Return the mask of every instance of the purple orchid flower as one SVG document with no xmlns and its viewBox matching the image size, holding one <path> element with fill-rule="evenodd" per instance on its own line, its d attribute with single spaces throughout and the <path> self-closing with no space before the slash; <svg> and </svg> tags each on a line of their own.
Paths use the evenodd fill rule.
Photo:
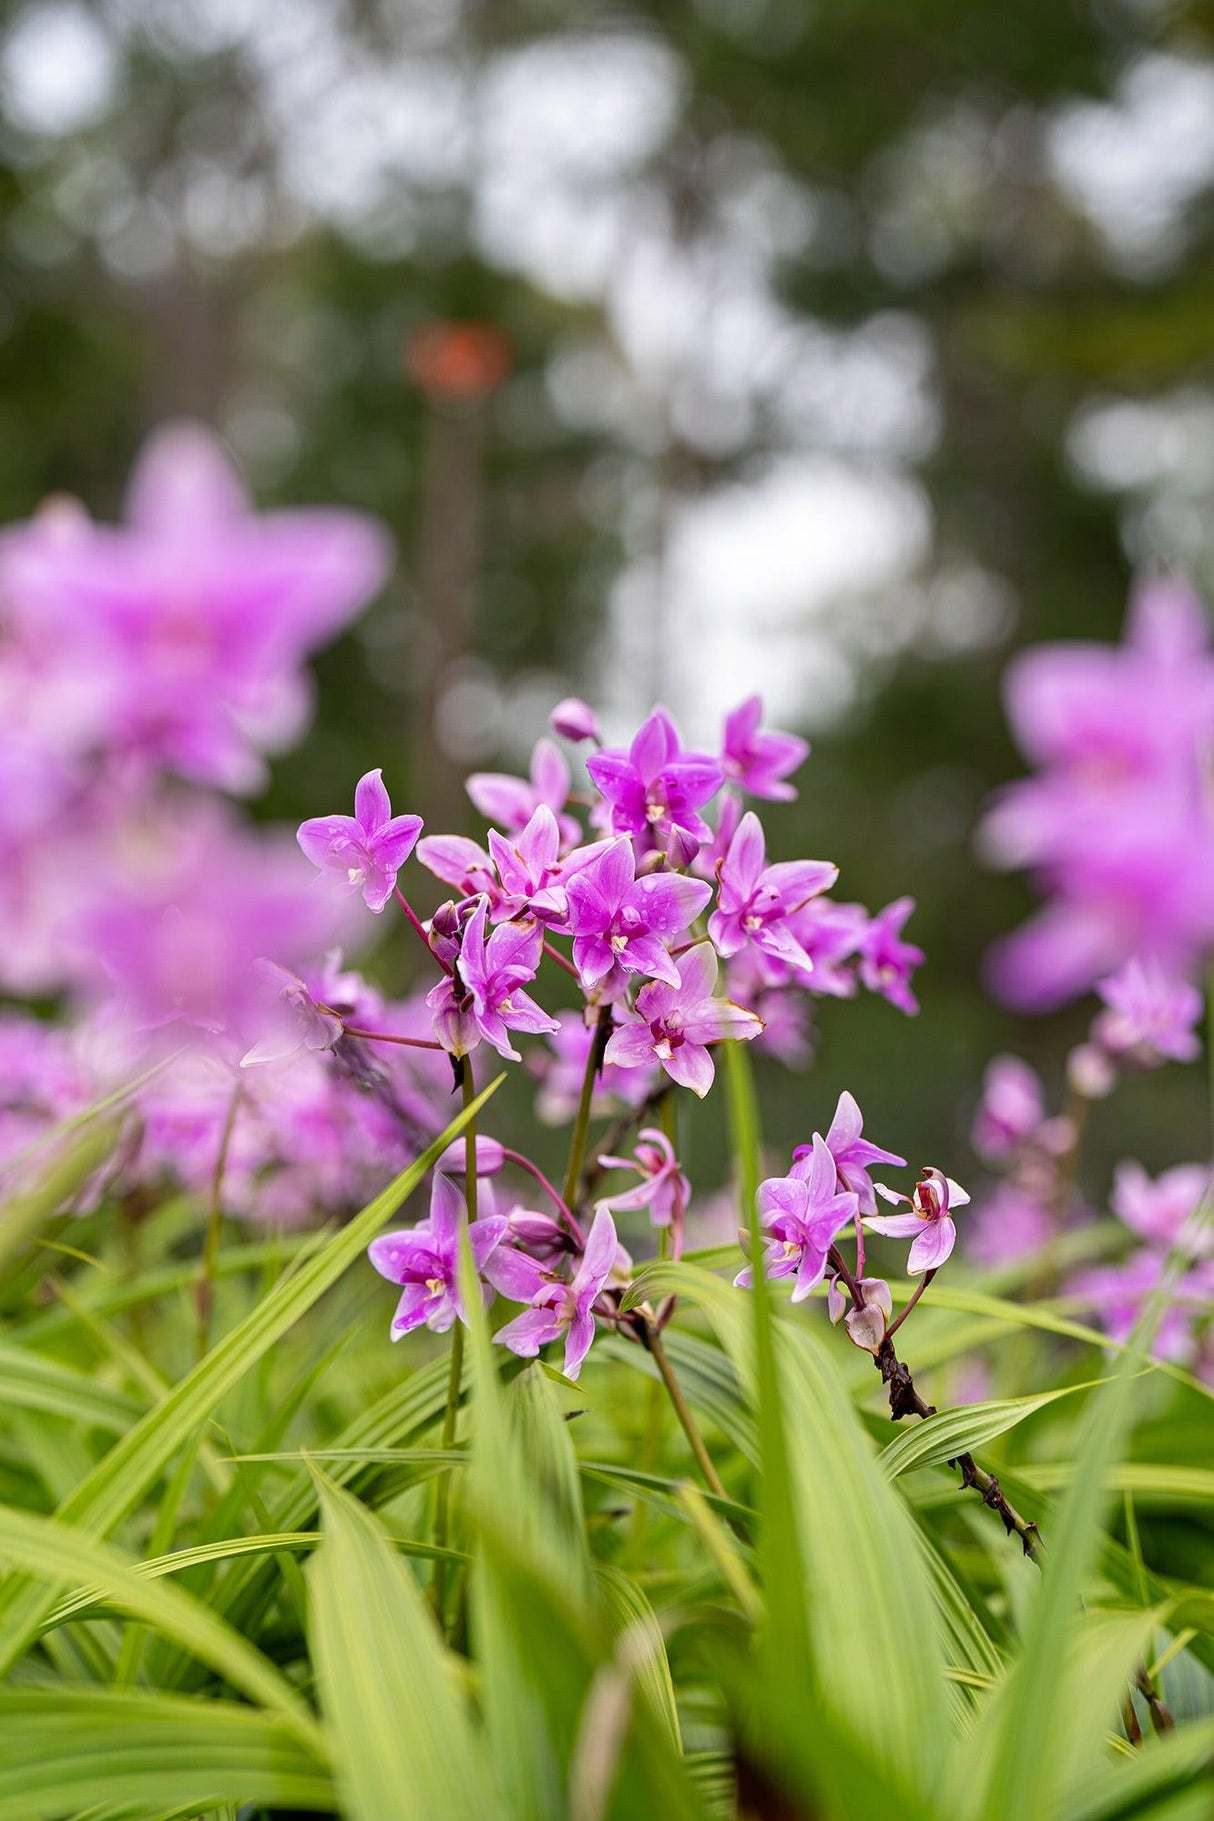
<svg viewBox="0 0 1214 1821">
<path fill-rule="evenodd" d="M 571 780 L 569 766 L 556 744 L 545 738 L 537 742 L 531 758 L 529 781 L 501 773 L 473 773 L 466 781 L 467 792 L 475 807 L 494 825 L 512 834 L 521 833 L 542 803 L 557 817 L 562 847 L 569 848 L 578 841 L 581 831 L 576 819 L 563 813 L 568 800 Z"/>
<path fill-rule="evenodd" d="M 953 1250 L 956 1240 L 956 1229 L 949 1210 L 967 1205 L 971 1197 L 961 1186 L 933 1167 L 925 1167 L 910 1197 L 877 1184 L 876 1190 L 887 1202 L 907 1204 L 913 1211 L 907 1215 L 865 1216 L 865 1224 L 883 1235 L 894 1237 L 915 1237 L 907 1262 L 907 1275 L 915 1275 L 941 1267 Z"/>
<path fill-rule="evenodd" d="M 1207 612 L 1199 598 L 1174 581 L 1156 580 L 1136 593 L 1122 646 L 1080 643 L 1041 646 L 1021 654 L 1008 669 L 1006 684 L 1008 718 L 1019 744 L 1039 775 L 1007 786 L 989 812 L 981 832 L 985 854 L 995 866 L 1032 867 L 1051 900 L 1028 924 L 996 944 L 989 957 L 989 974 L 998 997 L 1022 1010 L 1047 1011 L 1118 969 L 1134 955 L 1153 957 L 1175 978 L 1195 973 L 1214 942 L 1214 870 L 1208 776 L 1214 681 Z"/>
<path fill-rule="evenodd" d="M 495 921 L 506 914 L 502 893 L 492 856 L 471 839 L 456 835 L 424 836 L 417 844 L 417 859 L 439 880 L 451 886 L 465 899 L 483 895 L 489 900 L 490 914 Z"/>
<path fill-rule="evenodd" d="M 911 971 L 925 961 L 924 951 L 901 940 L 901 929 L 916 906 L 913 898 L 903 897 L 889 904 L 869 922 L 859 945 L 861 980 L 867 989 L 877 993 L 908 1015 L 916 1015 L 920 1007 L 909 985 Z"/>
<path fill-rule="evenodd" d="M 498 914 L 517 917 L 531 916 L 548 925 L 564 925 L 568 913 L 567 886 L 573 876 L 592 865 L 612 844 L 604 840 L 579 847 L 559 859 L 560 833 L 556 817 L 546 804 L 540 804 L 522 831 L 512 840 L 491 829 L 488 835 L 489 848 L 501 885 Z"/>
<path fill-rule="evenodd" d="M 718 959 L 710 942 L 699 942 L 678 961 L 678 988 L 661 981 L 649 981 L 637 994 L 635 1018 L 617 1027 L 606 1046 L 605 1061 L 627 1067 L 640 1067 L 658 1060 L 671 1079 L 703 1098 L 713 1083 L 715 1069 L 707 1045 L 729 1039 L 752 1040 L 763 1029 L 760 1018 L 740 1007 L 714 996 L 718 973 Z"/>
<path fill-rule="evenodd" d="M 839 1193 L 836 1163 L 821 1136 L 816 1133 L 811 1149 L 794 1163 L 788 1176 L 767 1179 L 758 1186 L 757 1206 L 761 1223 L 766 1230 L 765 1276 L 773 1280 L 795 1275 L 796 1281 L 791 1300 L 798 1303 L 808 1297 L 824 1276 L 829 1252 L 839 1234 L 859 1216 L 857 1195 L 849 1191 Z M 734 1279 L 737 1286 L 753 1288 L 753 1267 L 749 1265 Z"/>
<path fill-rule="evenodd" d="M 725 717 L 722 764 L 726 779 L 751 796 L 769 800 L 788 801 L 796 799 L 797 791 L 784 780 L 806 760 L 810 750 L 809 744 L 799 737 L 775 731 L 760 731 L 763 708 L 762 696 L 756 694 L 750 697 Z"/>
<path fill-rule="evenodd" d="M 797 939 L 788 921 L 807 901 L 829 889 L 838 878 L 838 868 L 830 862 L 804 861 L 766 865 L 764 832 L 756 814 L 748 811 L 742 818 L 725 857 L 720 864 L 718 907 L 709 919 L 709 934 L 721 955 L 734 955 L 750 941 L 764 954 L 808 976 L 814 964 Z"/>
<path fill-rule="evenodd" d="M 877 1163 L 904 1168 L 906 1160 L 873 1144 L 862 1137 L 863 1119 L 860 1108 L 851 1093 L 845 1090 L 839 1096 L 834 1116 L 825 1139 L 826 1147 L 834 1157 L 839 1180 L 844 1189 L 857 1195 L 862 1215 L 876 1214 L 876 1200 L 869 1167 Z M 793 1154 L 799 1160 L 812 1152 L 812 1146 L 800 1146 Z"/>
<path fill-rule="evenodd" d="M 203 424 L 179 421 L 158 427 L 141 450 L 128 490 L 124 525 L 95 525 L 82 508 L 55 506 L 0 536 L 0 584 L 7 622 L 35 652 L 53 654 L 66 678 L 77 676 L 91 717 L 111 749 L 221 789 L 250 793 L 265 783 L 260 751 L 281 749 L 299 736 L 308 718 L 309 691 L 300 661 L 346 625 L 379 589 L 390 566 L 391 546 L 381 525 L 359 513 L 308 508 L 255 515 L 232 459 L 216 434 Z"/>
<path fill-rule="evenodd" d="M 498 1288 L 515 1300 L 529 1299 L 532 1307 L 500 1329 L 492 1338 L 522 1357 L 531 1358 L 544 1346 L 565 1335 L 564 1374 L 571 1379 L 577 1379 L 593 1339 L 595 1327 L 593 1305 L 616 1266 L 619 1248 L 614 1224 L 609 1208 L 600 1204 L 588 1236 L 585 1250 L 571 1283 L 553 1281 L 534 1260 L 515 1250 L 499 1259 Z"/>
<path fill-rule="evenodd" d="M 681 1223 L 690 1200 L 690 1184 L 680 1165 L 669 1137 L 658 1128 L 644 1127 L 638 1133 L 639 1141 L 631 1158 L 608 1155 L 598 1156 L 598 1165 L 605 1169 L 635 1172 L 641 1177 L 638 1185 L 624 1193 L 606 1198 L 616 1213 L 647 1208 L 653 1225 L 663 1227 Z"/>
<path fill-rule="evenodd" d="M 630 839 L 614 840 L 568 881 L 568 927 L 573 936 L 573 957 L 586 991 L 593 991 L 617 965 L 626 973 L 650 976 L 677 987 L 680 977 L 663 938 L 682 934 L 711 898 L 711 888 L 706 884 L 677 874 L 654 872 L 635 877 L 636 852 Z"/>
<path fill-rule="evenodd" d="M 319 1053 L 331 1051 L 342 1035 L 343 1020 L 326 1006 L 318 1004 L 307 984 L 299 975 L 271 960 L 260 958 L 253 965 L 260 984 L 274 996 L 276 1016 L 274 1030 L 256 1043 L 241 1057 L 240 1068 L 245 1068 L 283 1061 L 304 1051 Z"/>
<path fill-rule="evenodd" d="M 1133 958 L 1115 975 L 1097 983 L 1096 990 L 1107 1008 L 1094 1020 L 1093 1035 L 1113 1056 L 1129 1058 L 1145 1066 L 1168 1059 L 1191 1062 L 1200 1054 L 1201 1043 L 1195 1029 L 1203 1014 L 1203 995 L 1189 982 L 1167 974 L 1158 963 Z"/>
<path fill-rule="evenodd" d="M 997 1184 L 984 1194 L 967 1231 L 967 1249 L 970 1256 L 981 1265 L 996 1267 L 1033 1253 L 1055 1235 L 1057 1227 L 1045 1196 L 1031 1193 L 1015 1181 L 1005 1181 Z"/>
<path fill-rule="evenodd" d="M 1094 1268 L 1076 1276 L 1067 1286 L 1070 1293 L 1091 1310 L 1095 1320 L 1114 1343 L 1124 1344 L 1129 1338 L 1148 1299 L 1158 1290 L 1165 1270 L 1165 1254 L 1150 1248 L 1133 1253 L 1123 1264 Z M 1208 1312 L 1214 1292 L 1214 1264 L 1206 1260 L 1173 1284 L 1172 1298 L 1161 1317 L 1151 1349 L 1153 1357 L 1179 1363 L 1192 1363 L 1199 1348 L 1194 1328 Z"/>
<path fill-rule="evenodd" d="M 988 1065 L 984 1075 L 983 1096 L 975 1115 L 971 1141 L 978 1155 L 991 1162 L 998 1162 L 1010 1156 L 1037 1137 L 1045 1121 L 1045 1098 L 1040 1076 L 1026 1063 L 1013 1055 L 998 1055 Z"/>
<path fill-rule="evenodd" d="M 1203 1253 L 1214 1248 L 1214 1231 L 1207 1222 L 1201 1232 L 1195 1216 L 1212 1191 L 1214 1176 L 1209 1165 L 1191 1164 L 1174 1166 L 1152 1180 L 1139 1162 L 1127 1159 L 1116 1167 L 1111 1204 L 1113 1212 L 1142 1239 L 1165 1251 L 1183 1240 L 1192 1239 L 1192 1249 Z"/>
<path fill-rule="evenodd" d="M 297 833 L 298 843 L 309 860 L 322 871 L 343 874 L 349 891 L 361 890 L 367 908 L 381 914 L 395 887 L 397 874 L 413 850 L 424 823 L 417 815 L 394 816 L 380 767 L 362 776 L 355 790 L 355 817 L 341 815 L 313 818 L 301 823 Z"/>
<path fill-rule="evenodd" d="M 560 1027 L 523 989 L 524 983 L 535 979 L 542 951 L 542 931 L 538 923 L 500 925 L 486 938 L 487 900 L 480 898 L 466 924 L 457 967 L 471 1004 L 459 1010 L 470 1017 L 477 1033 L 508 1059 L 520 1060 L 520 1053 L 510 1046 L 509 1030 L 517 1030 L 529 1035 L 555 1031 Z"/>
<path fill-rule="evenodd" d="M 712 831 L 697 810 L 719 790 L 724 776 L 720 763 L 708 753 L 682 750 L 680 732 L 669 714 L 659 707 L 641 727 L 627 751 L 621 748 L 603 748 L 587 760 L 587 772 L 609 806 L 609 822 L 613 833 L 667 840 L 676 825 L 703 843 L 712 839 Z"/>
<path fill-rule="evenodd" d="M 367 1254 L 376 1270 L 389 1281 L 404 1286 L 391 1329 L 393 1341 L 424 1324 L 436 1332 L 446 1332 L 456 1319 L 468 1321 L 459 1290 L 459 1239 L 464 1210 L 464 1200 L 452 1178 L 440 1172 L 434 1175 L 429 1216 L 414 1227 L 382 1234 L 370 1243 Z M 505 1217 L 495 1215 L 469 1223 L 467 1233 L 473 1260 L 479 1275 L 508 1230 Z"/>
</svg>

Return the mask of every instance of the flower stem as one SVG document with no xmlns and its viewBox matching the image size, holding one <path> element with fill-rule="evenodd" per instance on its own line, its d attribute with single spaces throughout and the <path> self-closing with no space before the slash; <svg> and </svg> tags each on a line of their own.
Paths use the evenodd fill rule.
<svg viewBox="0 0 1214 1821">
<path fill-rule="evenodd" d="M 212 1180 L 204 1250 L 203 1272 L 198 1284 L 196 1296 L 197 1320 L 197 1359 L 204 1358 L 209 1348 L 211 1319 L 222 1229 L 222 1192 L 228 1157 L 241 1095 L 241 1084 L 237 1083 L 231 1096 L 221 1134 Z"/>
<path fill-rule="evenodd" d="M 602 1055 L 613 1020 L 612 1007 L 608 1004 L 599 1008 L 598 1021 L 589 1048 L 575 1123 L 572 1136 L 563 1192 L 563 1200 L 567 1206 L 572 1207 L 576 1197 L 586 1149 L 592 1102 L 596 1077 L 602 1062 Z"/>
<path fill-rule="evenodd" d="M 580 981 L 580 976 L 575 965 L 564 955 L 545 937 L 543 943 L 543 952 L 573 978 Z"/>
<path fill-rule="evenodd" d="M 565 1221 L 579 1246 L 583 1244 L 583 1237 L 580 1226 L 567 1203 L 544 1173 L 526 1156 L 508 1147 L 503 1147 L 503 1157 L 527 1172 L 547 1194 Z"/>
<path fill-rule="evenodd" d="M 647 1322 L 644 1331 L 645 1342 L 656 1364 L 676 1415 L 687 1439 L 708 1489 L 717 1497 L 726 1498 L 727 1494 L 676 1377 L 656 1326 Z"/>
<path fill-rule="evenodd" d="M 916 1288 L 899 1314 L 886 1328 L 886 1339 L 891 1339 L 916 1305 L 935 1276 L 935 1270 L 928 1270 L 923 1275 Z"/>
<path fill-rule="evenodd" d="M 441 1449 L 450 1450 L 456 1441 L 464 1352 L 464 1325 L 458 1318 L 453 1325 L 445 1414 L 441 1436 Z M 468 1225 L 477 1218 L 476 1123 L 474 1117 L 465 1126 L 465 1196 Z M 437 1488 L 435 1518 L 435 1541 L 442 1549 L 448 1546 L 451 1491 L 450 1470 L 440 1474 Z M 446 1560 L 441 1557 L 436 1559 L 431 1589 L 433 1609 L 441 1626 L 444 1619 L 446 1587 Z M 462 1059 L 461 1081 L 463 1105 L 469 1108 L 475 1097 L 475 1081 L 470 1055 Z"/>
<path fill-rule="evenodd" d="M 445 973 L 449 975 L 453 972 L 452 966 L 436 953 L 432 947 L 425 927 L 398 886 L 394 886 L 393 895 L 432 959 L 438 963 Z"/>
<path fill-rule="evenodd" d="M 343 1024 L 343 1035 L 368 1041 L 379 1042 L 435 1051 L 441 1051 L 444 1047 L 439 1041 L 373 1031 Z"/>
</svg>

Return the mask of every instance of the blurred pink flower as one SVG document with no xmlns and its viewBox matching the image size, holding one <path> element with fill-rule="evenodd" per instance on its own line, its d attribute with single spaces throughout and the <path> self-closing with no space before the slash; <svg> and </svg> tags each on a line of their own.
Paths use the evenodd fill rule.
<svg viewBox="0 0 1214 1821">
<path fill-rule="evenodd" d="M 1005 700 L 1012 730 L 1039 776 L 1009 785 L 990 809 L 981 833 L 986 853 L 997 866 L 1031 868 L 1050 901 L 1029 923 L 991 949 L 988 972 L 996 995 L 1017 1008 L 1041 1011 L 1067 1001 L 1135 956 L 1156 961 L 1173 977 L 1189 976 L 1214 944 L 1214 831 L 1207 782 L 1214 714 L 1214 669 L 1205 607 L 1190 591 L 1170 580 L 1145 585 L 1132 602 L 1124 645 L 1049 645 L 1025 652 L 1008 669 Z"/>
<path fill-rule="evenodd" d="M 89 680 L 89 741 L 228 790 L 252 791 L 265 777 L 259 752 L 278 749 L 298 736 L 308 715 L 309 693 L 300 662 L 347 624 L 381 586 L 391 561 L 389 541 L 377 523 L 355 512 L 315 508 L 254 516 L 237 472 L 220 440 L 204 425 L 184 422 L 162 426 L 145 445 L 131 479 L 124 526 L 95 525 L 83 511 L 56 507 L 0 535 L 0 583 L 13 636 L 34 664 L 48 664 Z"/>
</svg>

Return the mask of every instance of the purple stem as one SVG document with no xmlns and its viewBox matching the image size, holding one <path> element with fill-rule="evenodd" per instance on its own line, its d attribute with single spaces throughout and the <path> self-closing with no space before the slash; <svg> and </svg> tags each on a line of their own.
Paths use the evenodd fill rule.
<svg viewBox="0 0 1214 1821">
<path fill-rule="evenodd" d="M 579 1224 L 569 1207 L 551 1182 L 533 1162 L 522 1154 L 507 1147 L 503 1147 L 503 1157 L 526 1171 L 544 1189 L 568 1224 L 571 1233 L 578 1245 L 584 1248 L 585 1241 Z"/>
<path fill-rule="evenodd" d="M 393 894 L 408 920 L 426 948 L 428 954 L 442 967 L 443 971 L 449 975 L 453 973 L 453 967 L 433 950 L 427 932 L 423 924 L 398 886 L 394 886 Z"/>
</svg>

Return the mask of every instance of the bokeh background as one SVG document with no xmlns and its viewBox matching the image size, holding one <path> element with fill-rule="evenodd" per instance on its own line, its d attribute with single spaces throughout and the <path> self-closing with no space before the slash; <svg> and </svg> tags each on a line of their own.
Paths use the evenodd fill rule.
<svg viewBox="0 0 1214 1821">
<path fill-rule="evenodd" d="M 391 586 L 320 666 L 321 718 L 306 746 L 280 760 L 256 815 L 293 820 L 343 805 L 358 774 L 382 763 L 398 806 L 474 830 L 459 782 L 469 768 L 520 768 L 555 698 L 576 689 L 621 736 L 660 698 L 696 740 L 713 740 L 723 709 L 761 688 L 771 721 L 815 742 L 799 802 L 770 816 L 773 850 L 838 860 L 842 894 L 876 906 L 909 891 L 920 905 L 909 932 L 928 952 L 917 1021 L 874 999 L 821 1004 L 819 1060 L 807 1078 L 761 1068 L 767 1126 L 775 1140 L 802 1140 L 852 1085 L 879 1140 L 966 1176 L 968 1120 L 990 1053 L 1013 1047 L 1059 1082 L 1064 1048 L 1087 1026 L 1091 1003 L 1043 1020 L 1014 1019 L 981 992 L 982 951 L 1032 906 L 1028 885 L 981 869 L 972 830 L 990 789 L 1020 769 L 1000 712 L 999 675 L 1012 649 L 1047 637 L 1116 637 L 1132 574 L 1162 563 L 1214 583 L 1214 7 L 1177 1 L 721 0 L 630 7 L 472 0 L 32 0 L 4 9 L 0 58 L 0 521 L 25 517 L 47 493 L 68 490 L 111 517 L 133 454 L 149 427 L 184 412 L 219 427 L 263 503 L 338 501 L 378 513 L 400 546 Z M 1095 1197 L 1121 1154 L 1155 1167 L 1208 1152 L 1201 1071 L 1172 1069 L 1117 1094 L 1095 1118 L 1089 1172 Z M 711 1112 L 694 1140 L 708 1163 L 720 1138 Z M 382 978 L 405 965 L 398 943 L 380 957 Z"/>
</svg>

